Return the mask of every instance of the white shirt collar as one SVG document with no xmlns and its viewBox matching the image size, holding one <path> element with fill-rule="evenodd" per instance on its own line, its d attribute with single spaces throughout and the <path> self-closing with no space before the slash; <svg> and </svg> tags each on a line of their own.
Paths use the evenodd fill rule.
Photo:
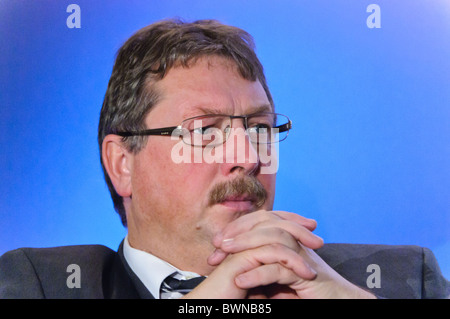
<svg viewBox="0 0 450 319">
<path fill-rule="evenodd" d="M 131 269 L 135 273 L 145 286 L 156 299 L 160 299 L 160 287 L 165 278 L 175 273 L 176 273 L 175 278 L 180 279 L 187 279 L 199 276 L 200 275 L 190 272 L 182 271 L 170 264 L 147 252 L 131 247 L 128 241 L 128 236 L 126 236 L 124 240 L 123 249 L 124 256 Z"/>
</svg>

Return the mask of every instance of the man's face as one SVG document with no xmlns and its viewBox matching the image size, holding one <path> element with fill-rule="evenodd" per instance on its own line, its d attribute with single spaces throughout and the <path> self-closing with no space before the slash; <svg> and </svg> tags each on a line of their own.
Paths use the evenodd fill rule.
<svg viewBox="0 0 450 319">
<path fill-rule="evenodd" d="M 233 132 L 223 146 L 224 160 L 220 162 L 207 163 L 203 160 L 198 163 L 175 163 L 172 157 L 172 150 L 179 141 L 163 136 L 150 136 L 145 147 L 133 157 L 131 180 L 132 194 L 126 206 L 129 232 L 129 239 L 132 246 L 148 251 L 182 269 L 207 274 L 213 269 L 206 264 L 206 259 L 214 249 L 211 242 L 214 235 L 221 231 L 229 222 L 246 213 L 260 209 L 271 210 L 273 205 L 275 182 L 275 174 L 261 174 L 259 159 L 255 144 L 250 143 L 243 130 Z M 172 68 L 162 80 L 157 82 L 156 86 L 161 98 L 145 118 L 146 128 L 158 128 L 176 126 L 187 118 L 207 114 L 247 115 L 260 111 L 272 112 L 271 107 L 266 94 L 259 81 L 253 82 L 243 79 L 232 62 L 223 58 L 215 57 L 201 58 L 189 68 L 178 67 Z M 263 205 L 259 207 L 250 194 L 240 194 L 240 196 L 229 196 L 218 203 L 211 203 L 211 192 L 223 183 L 235 181 L 241 178 L 256 179 L 268 194 Z M 238 139 L 243 137 L 246 141 L 240 150 L 245 147 L 245 161 L 237 160 L 239 143 L 234 143 L 235 147 L 226 147 L 232 138 Z M 233 128 L 242 128 L 242 120 L 238 119 L 233 121 Z M 194 147 L 188 146 L 188 150 L 194 153 Z"/>
</svg>

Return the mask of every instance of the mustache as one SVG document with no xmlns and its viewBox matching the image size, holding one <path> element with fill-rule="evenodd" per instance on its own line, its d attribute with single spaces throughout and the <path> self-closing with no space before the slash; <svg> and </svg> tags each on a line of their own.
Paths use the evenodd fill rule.
<svg viewBox="0 0 450 319">
<path fill-rule="evenodd" d="M 232 180 L 220 183 L 214 186 L 210 193 L 209 200 L 209 205 L 212 205 L 224 202 L 227 198 L 234 197 L 242 197 L 249 198 L 254 204 L 258 208 L 263 205 L 267 198 L 267 192 L 263 186 L 255 177 L 249 176 L 241 176 Z"/>
</svg>

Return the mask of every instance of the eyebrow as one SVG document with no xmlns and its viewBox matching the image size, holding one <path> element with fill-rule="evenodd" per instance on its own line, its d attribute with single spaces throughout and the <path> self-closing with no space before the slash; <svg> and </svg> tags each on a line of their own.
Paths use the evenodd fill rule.
<svg viewBox="0 0 450 319">
<path fill-rule="evenodd" d="M 268 104 L 264 104 L 256 107 L 251 108 L 252 112 L 251 112 L 245 115 L 250 115 L 255 114 L 269 112 L 274 112 L 272 105 Z"/>
<path fill-rule="evenodd" d="M 188 112 L 184 114 L 185 118 L 196 117 L 194 116 L 214 114 L 220 115 L 224 114 L 224 112 L 220 110 L 214 108 L 206 107 L 198 107 L 194 110 L 196 111 Z M 251 115 L 261 113 L 269 112 L 273 112 L 272 106 L 269 104 L 265 104 L 258 106 L 250 107 L 250 111 L 245 114 L 246 115 Z M 200 113 L 202 114 L 197 114 Z M 233 114 L 228 114 L 231 115 Z"/>
</svg>

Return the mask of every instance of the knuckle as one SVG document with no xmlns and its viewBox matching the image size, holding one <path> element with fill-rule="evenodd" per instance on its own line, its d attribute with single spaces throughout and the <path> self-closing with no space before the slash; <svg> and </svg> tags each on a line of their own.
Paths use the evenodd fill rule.
<svg viewBox="0 0 450 319">
<path fill-rule="evenodd" d="M 273 228 L 272 233 L 273 231 L 272 236 L 276 236 L 274 237 L 285 239 L 287 236 L 286 231 L 280 228 Z"/>
<path fill-rule="evenodd" d="M 279 243 L 272 243 L 268 245 L 270 252 L 276 254 L 281 254 L 284 250 L 284 245 L 283 245 Z"/>
<path fill-rule="evenodd" d="M 295 239 L 293 235 L 289 232 L 284 230 L 282 230 L 280 234 L 280 236 L 284 241 L 289 242 L 295 241 Z"/>
<path fill-rule="evenodd" d="M 289 267 L 289 261 L 286 259 L 282 259 L 281 258 L 280 263 L 275 264 L 275 270 L 278 275 L 280 275 L 284 273 L 287 267 L 288 269 Z"/>
</svg>

